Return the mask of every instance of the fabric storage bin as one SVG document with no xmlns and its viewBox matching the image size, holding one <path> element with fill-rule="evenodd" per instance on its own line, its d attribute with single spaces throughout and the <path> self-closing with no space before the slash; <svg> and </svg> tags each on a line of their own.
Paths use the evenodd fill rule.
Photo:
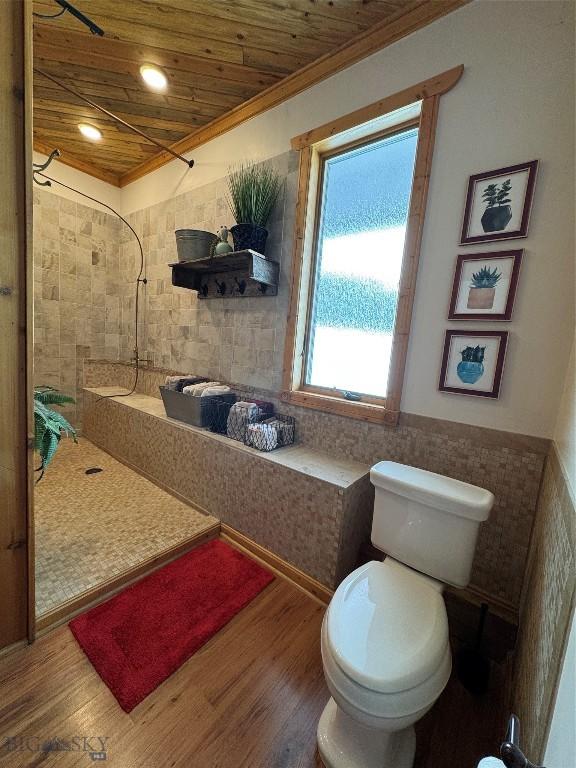
<svg viewBox="0 0 576 768">
<path fill-rule="evenodd" d="M 244 443 L 246 442 L 246 429 L 248 425 L 258 422 L 267 416 L 261 407 L 253 401 L 249 400 L 241 400 L 236 403 L 234 407 L 229 409 L 226 426 L 226 435 L 231 439 Z M 249 410 L 245 410 L 244 406 L 250 406 Z"/>
<path fill-rule="evenodd" d="M 203 397 L 189 395 L 160 386 L 159 388 L 167 416 L 172 418 L 197 427 L 210 428 L 217 412 L 219 404 L 224 403 L 234 404 L 237 396 L 233 393 Z"/>
<path fill-rule="evenodd" d="M 245 435 L 245 443 L 250 446 L 258 450 L 267 452 L 282 447 L 293 444 L 295 439 L 295 421 L 294 417 L 279 415 L 270 418 L 262 419 L 247 425 Z"/>
</svg>

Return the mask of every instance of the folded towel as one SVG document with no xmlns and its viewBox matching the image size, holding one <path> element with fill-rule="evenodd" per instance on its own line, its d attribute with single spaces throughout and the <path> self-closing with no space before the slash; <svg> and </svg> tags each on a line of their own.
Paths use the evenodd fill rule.
<svg viewBox="0 0 576 768">
<path fill-rule="evenodd" d="M 166 376 L 165 383 L 165 387 L 170 390 L 177 391 L 182 391 L 184 387 L 206 381 L 205 377 L 199 377 L 191 374 L 183 375 Z"/>
<path fill-rule="evenodd" d="M 208 387 L 204 388 L 201 392 L 201 397 L 216 396 L 230 393 L 231 391 L 230 387 L 226 385 L 214 385 L 216 386 Z"/>
<path fill-rule="evenodd" d="M 206 377 L 183 377 L 176 385 L 176 391 L 183 392 L 186 387 L 198 385 L 206 381 Z"/>
<path fill-rule="evenodd" d="M 213 382 L 215 381 L 208 382 L 204 380 L 200 383 L 193 384 L 188 386 L 185 386 L 182 390 L 184 394 L 195 396 L 200 396 L 203 390 L 209 387 L 220 386 L 220 382 Z"/>
<path fill-rule="evenodd" d="M 265 423 L 257 423 L 247 425 L 247 444 L 262 451 L 270 451 L 275 449 L 278 444 L 278 434 L 276 429 L 273 425 Z"/>
<path fill-rule="evenodd" d="M 185 376 L 179 375 L 172 376 L 166 376 L 165 383 L 165 388 L 172 390 L 176 390 L 179 382 L 186 378 L 190 378 L 190 375 Z"/>
<path fill-rule="evenodd" d="M 232 406 L 228 415 L 227 424 L 227 436 L 240 441 L 244 441 L 246 436 L 246 426 L 257 418 L 259 414 L 259 410 L 257 405 L 243 401 L 239 401 Z"/>
<path fill-rule="evenodd" d="M 274 418 L 269 418 L 264 423 L 275 428 L 277 432 L 278 442 L 279 447 L 291 444 L 294 442 L 294 424 L 288 421 L 284 421 Z"/>
</svg>

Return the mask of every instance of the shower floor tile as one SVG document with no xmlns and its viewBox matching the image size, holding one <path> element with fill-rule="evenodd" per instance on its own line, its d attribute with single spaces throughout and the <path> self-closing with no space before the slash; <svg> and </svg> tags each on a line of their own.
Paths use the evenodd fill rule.
<svg viewBox="0 0 576 768">
<path fill-rule="evenodd" d="M 82 437 L 77 444 L 64 438 L 53 461 L 42 480 L 35 488 L 36 598 L 36 615 L 41 616 L 52 611 L 64 603 L 213 527 L 219 521 L 188 506 L 113 458 Z M 101 467 L 103 472 L 88 475 L 84 472 L 90 467 Z"/>
</svg>

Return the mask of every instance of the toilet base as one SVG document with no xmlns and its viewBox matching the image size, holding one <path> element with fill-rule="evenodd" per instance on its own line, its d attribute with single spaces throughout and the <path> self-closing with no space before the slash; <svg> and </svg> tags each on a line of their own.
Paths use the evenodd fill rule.
<svg viewBox="0 0 576 768">
<path fill-rule="evenodd" d="M 326 768 L 412 768 L 414 760 L 416 740 L 413 726 L 397 731 L 388 732 L 366 727 L 356 721 L 339 708 L 333 698 L 330 698 L 321 716 L 317 731 L 317 740 L 319 753 Z"/>
</svg>

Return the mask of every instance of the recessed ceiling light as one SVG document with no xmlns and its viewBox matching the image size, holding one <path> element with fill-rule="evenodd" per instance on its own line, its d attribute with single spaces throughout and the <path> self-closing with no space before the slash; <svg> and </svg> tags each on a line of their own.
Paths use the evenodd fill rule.
<svg viewBox="0 0 576 768">
<path fill-rule="evenodd" d="M 145 64 L 140 67 L 140 73 L 147 86 L 153 90 L 158 91 L 162 91 L 166 90 L 168 82 L 166 75 L 160 68 L 153 65 Z"/>
<path fill-rule="evenodd" d="M 83 136 L 88 139 L 92 141 L 97 141 L 102 139 L 102 134 L 100 130 L 94 126 L 89 124 L 81 123 L 77 125 Z"/>
</svg>

